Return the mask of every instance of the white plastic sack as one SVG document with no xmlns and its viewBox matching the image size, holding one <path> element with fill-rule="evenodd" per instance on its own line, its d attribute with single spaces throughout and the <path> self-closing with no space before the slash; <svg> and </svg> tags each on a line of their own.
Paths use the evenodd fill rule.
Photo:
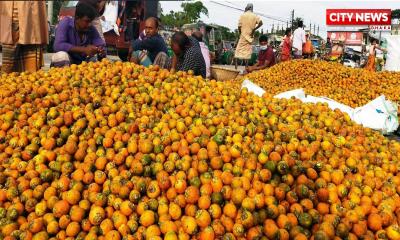
<svg viewBox="0 0 400 240">
<path fill-rule="evenodd" d="M 104 17 L 104 21 L 102 18 L 101 22 L 103 33 L 110 32 L 108 31 L 114 30 L 114 31 L 119 37 L 119 33 L 117 24 L 116 24 L 118 16 L 118 1 L 109 1 L 105 6 L 104 12 L 102 16 Z"/>
<path fill-rule="evenodd" d="M 251 92 L 255 94 L 256 95 L 261 97 L 265 92 L 265 90 L 260 87 L 249 80 L 247 79 L 245 79 L 242 83 L 241 89 L 246 88 L 247 88 L 249 92 Z"/>
<path fill-rule="evenodd" d="M 381 131 L 384 134 L 390 133 L 396 131 L 399 126 L 399 123 L 397 115 L 397 104 L 385 99 L 385 96 L 382 95 L 365 105 L 361 107 L 355 109 L 354 112 L 353 120 L 358 123 L 366 127 Z"/>
<path fill-rule="evenodd" d="M 382 132 L 384 135 L 396 131 L 399 126 L 399 122 L 397 114 L 397 104 L 388 100 L 386 100 L 384 95 L 381 96 L 361 107 L 354 109 L 346 105 L 326 97 L 317 97 L 309 95 L 306 95 L 303 89 L 294 89 L 296 90 L 287 91 L 273 96 L 276 98 L 281 98 L 290 99 L 292 96 L 304 102 L 309 103 L 327 103 L 331 110 L 338 109 L 343 112 L 348 114 L 353 121 L 366 127 Z M 242 88 L 247 88 L 249 92 L 252 92 L 260 97 L 266 92 L 262 88 L 247 79 L 242 82 Z"/>
<path fill-rule="evenodd" d="M 305 93 L 303 89 L 294 89 L 296 90 L 287 91 L 274 96 L 276 98 L 282 98 L 289 99 L 293 97 L 294 97 L 301 100 L 305 98 Z"/>
<path fill-rule="evenodd" d="M 341 110 L 341 111 L 346 113 L 351 117 L 352 117 L 354 109 L 346 105 L 337 102 L 333 100 L 326 97 L 315 97 L 310 95 L 306 95 L 303 89 L 296 89 L 294 90 L 288 91 L 275 95 L 274 98 L 276 98 L 283 99 L 281 98 L 289 99 L 292 97 L 294 97 L 301 100 L 302 102 L 313 103 L 321 102 L 322 103 L 327 103 L 331 110 L 337 109 Z"/>
<path fill-rule="evenodd" d="M 400 71 L 400 35 L 391 35 L 386 37 L 387 45 L 387 57 L 385 66 L 385 70 L 392 71 Z"/>
<path fill-rule="evenodd" d="M 352 119 L 354 111 L 354 109 L 346 105 L 340 103 L 336 101 L 326 97 L 316 97 L 309 95 L 308 94 L 306 98 L 301 101 L 309 103 L 315 103 L 319 102 L 323 103 L 327 103 L 330 109 L 335 110 L 333 109 L 338 109 L 343 112 L 348 114 L 351 119 Z"/>
</svg>

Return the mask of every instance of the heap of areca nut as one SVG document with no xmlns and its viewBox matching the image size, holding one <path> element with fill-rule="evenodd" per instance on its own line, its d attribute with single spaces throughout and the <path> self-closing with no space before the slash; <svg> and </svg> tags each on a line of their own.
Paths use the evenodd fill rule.
<svg viewBox="0 0 400 240">
<path fill-rule="evenodd" d="M 378 133 L 355 124 L 348 116 L 338 111 L 332 111 L 324 104 L 306 104 L 294 99 L 284 100 L 256 96 L 244 90 L 234 91 L 234 83 L 208 81 L 185 72 L 173 73 L 153 67 L 146 68 L 129 63 L 103 61 L 96 63 L 85 63 L 67 68 L 32 73 L 2 75 L 0 81 L 0 232 L 1 239 L 155 239 L 208 239 L 399 239 L 400 187 L 399 165 L 400 143 L 388 140 Z"/>
<path fill-rule="evenodd" d="M 325 96 L 352 107 L 359 107 L 364 105 L 383 94 L 390 100 L 400 103 L 400 93 L 397 88 L 400 84 L 400 72 L 373 72 L 362 69 L 355 69 L 344 66 L 338 63 L 329 62 L 318 60 L 297 60 L 293 61 L 283 62 L 265 70 L 257 71 L 244 76 L 254 82 L 263 88 L 269 93 L 274 95 L 283 92 L 299 88 L 303 88 L 307 94 L 315 96 Z"/>
</svg>

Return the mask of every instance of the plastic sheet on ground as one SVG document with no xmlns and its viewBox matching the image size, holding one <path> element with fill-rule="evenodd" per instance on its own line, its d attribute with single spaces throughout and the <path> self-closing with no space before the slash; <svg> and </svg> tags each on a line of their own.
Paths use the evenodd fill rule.
<svg viewBox="0 0 400 240">
<path fill-rule="evenodd" d="M 317 97 L 309 95 L 306 95 L 303 89 L 295 89 L 293 90 L 284 92 L 273 96 L 276 98 L 283 98 L 288 99 L 294 97 L 306 103 L 315 103 L 319 102 L 328 104 L 329 108 L 333 109 L 338 109 L 345 113 L 347 113 L 351 119 L 357 123 L 369 128 L 379 131 L 384 134 L 389 134 L 395 132 L 399 126 L 399 122 L 397 114 L 397 104 L 386 99 L 383 95 L 375 99 L 363 106 L 355 109 L 326 97 Z M 249 92 L 252 92 L 261 97 L 265 91 L 260 87 L 247 79 L 242 82 L 242 88 L 247 88 Z"/>
</svg>

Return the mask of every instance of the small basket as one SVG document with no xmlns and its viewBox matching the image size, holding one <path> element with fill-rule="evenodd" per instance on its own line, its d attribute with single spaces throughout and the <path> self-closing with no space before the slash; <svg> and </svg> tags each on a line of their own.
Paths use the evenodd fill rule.
<svg viewBox="0 0 400 240">
<path fill-rule="evenodd" d="M 233 69 L 225 67 L 215 66 L 211 66 L 211 77 L 216 80 L 219 81 L 224 81 L 234 79 L 239 75 L 240 71 L 238 70 Z"/>
</svg>

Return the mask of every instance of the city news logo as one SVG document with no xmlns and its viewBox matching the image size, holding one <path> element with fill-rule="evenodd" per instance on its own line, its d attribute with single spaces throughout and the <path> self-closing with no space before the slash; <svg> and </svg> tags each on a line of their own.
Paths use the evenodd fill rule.
<svg viewBox="0 0 400 240">
<path fill-rule="evenodd" d="M 326 9 L 326 24 L 332 26 L 342 26 L 344 25 L 349 26 L 360 25 L 369 26 L 370 29 L 375 30 L 385 31 L 391 29 L 391 9 Z"/>
</svg>

